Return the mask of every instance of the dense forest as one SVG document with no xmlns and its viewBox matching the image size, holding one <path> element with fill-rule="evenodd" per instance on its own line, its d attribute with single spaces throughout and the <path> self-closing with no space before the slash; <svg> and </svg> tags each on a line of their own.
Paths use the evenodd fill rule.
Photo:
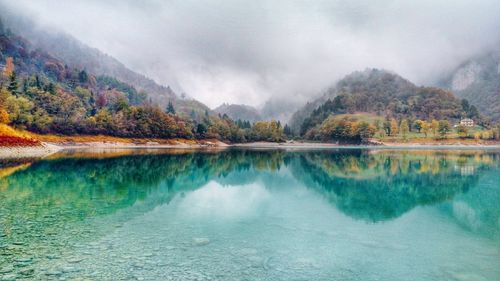
<svg viewBox="0 0 500 281">
<path fill-rule="evenodd" d="M 21 129 L 44 134 L 63 134 L 67 135 L 80 134 L 100 134 L 123 137 L 172 138 L 215 138 L 226 141 L 235 142 L 267 140 L 268 141 L 284 141 L 284 129 L 278 121 L 263 121 L 252 124 L 242 121 L 235 122 L 226 115 L 215 115 L 207 109 L 202 113 L 192 110 L 187 117 L 180 117 L 172 101 L 166 106 L 162 107 L 151 101 L 147 93 L 110 76 L 96 75 L 83 69 L 70 67 L 64 62 L 38 49 L 34 49 L 28 41 L 0 25 L 0 59 L 2 72 L 0 76 L 0 122 Z"/>
<path fill-rule="evenodd" d="M 374 69 L 369 69 L 362 72 L 356 72 L 339 81 L 335 88 L 329 90 L 323 98 L 324 102 L 319 102 L 317 107 L 311 109 L 309 104 L 299 114 L 306 115 L 304 119 L 295 122 L 300 122 L 300 126 L 295 125 L 297 134 L 310 139 L 336 139 L 352 141 L 362 141 L 374 136 L 377 131 L 382 130 L 387 135 L 395 135 L 398 131 L 409 132 L 415 130 L 421 133 L 422 127 L 426 130 L 430 128 L 441 129 L 444 135 L 451 131 L 452 123 L 456 123 L 462 118 L 473 118 L 479 125 L 490 126 L 489 122 L 482 117 L 476 107 L 472 105 L 465 99 L 460 100 L 451 93 L 442 89 L 429 87 L 418 87 L 397 75 L 386 71 Z M 371 120 L 360 120 L 354 117 L 357 113 L 367 113 L 376 117 Z M 344 116 L 340 120 L 337 116 Z"/>
</svg>

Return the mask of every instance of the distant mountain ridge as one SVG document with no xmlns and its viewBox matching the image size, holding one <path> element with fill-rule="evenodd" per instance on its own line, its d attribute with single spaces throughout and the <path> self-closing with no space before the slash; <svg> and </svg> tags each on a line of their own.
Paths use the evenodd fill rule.
<svg viewBox="0 0 500 281">
<path fill-rule="evenodd" d="M 225 103 L 214 109 L 215 112 L 223 115 L 225 114 L 234 120 L 248 121 L 253 122 L 263 120 L 257 109 L 251 106 L 242 104 L 231 104 Z"/>
<path fill-rule="evenodd" d="M 459 97 L 467 99 L 488 117 L 495 121 L 500 121 L 500 49 L 471 59 L 463 63 L 451 73 L 448 76 L 440 85 L 450 90 Z"/>
</svg>

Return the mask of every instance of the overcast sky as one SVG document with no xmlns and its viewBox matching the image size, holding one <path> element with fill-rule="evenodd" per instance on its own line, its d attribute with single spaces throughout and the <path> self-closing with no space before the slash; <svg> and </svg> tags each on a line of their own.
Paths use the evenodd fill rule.
<svg viewBox="0 0 500 281">
<path fill-rule="evenodd" d="M 450 0 L 380 1 L 365 0 L 333 1 L 262 1 L 256 0 L 230 1 L 156 0 L 148 1 L 116 0 L 100 1 L 96 0 L 74 1 L 40 0 L 35 1 L 23 0 L 1 1 L 25 13 L 40 23 L 60 28 L 87 44 L 115 57 L 129 67 L 179 91 L 183 91 L 212 107 L 224 102 L 257 105 L 272 97 L 304 101 L 352 71 L 373 67 L 392 70 L 418 84 L 431 84 L 445 71 L 455 67 L 466 58 L 492 48 L 500 40 L 500 1 L 479 0 L 475 1 Z"/>
</svg>

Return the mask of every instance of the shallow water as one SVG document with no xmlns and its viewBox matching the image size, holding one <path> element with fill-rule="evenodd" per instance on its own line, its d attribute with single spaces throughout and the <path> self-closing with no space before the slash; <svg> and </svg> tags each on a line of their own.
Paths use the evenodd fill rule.
<svg viewBox="0 0 500 281">
<path fill-rule="evenodd" d="M 288 151 L 274 150 L 181 151 L 157 150 L 152 151 L 66 152 L 42 160 L 32 159 L 0 161 L 0 280 L 342 280 L 500 280 L 500 151 L 465 151 L 340 149 Z"/>
</svg>

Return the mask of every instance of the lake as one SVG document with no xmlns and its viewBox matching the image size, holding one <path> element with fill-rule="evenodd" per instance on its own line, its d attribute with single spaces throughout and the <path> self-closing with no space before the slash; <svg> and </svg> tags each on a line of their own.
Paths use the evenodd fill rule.
<svg viewBox="0 0 500 281">
<path fill-rule="evenodd" d="M 13 159 L 0 161 L 0 280 L 220 280 L 500 280 L 500 150 L 405 150 L 375 149 L 271 150 L 228 149 L 220 151 L 158 150 L 68 151 L 42 159 Z"/>
</svg>

